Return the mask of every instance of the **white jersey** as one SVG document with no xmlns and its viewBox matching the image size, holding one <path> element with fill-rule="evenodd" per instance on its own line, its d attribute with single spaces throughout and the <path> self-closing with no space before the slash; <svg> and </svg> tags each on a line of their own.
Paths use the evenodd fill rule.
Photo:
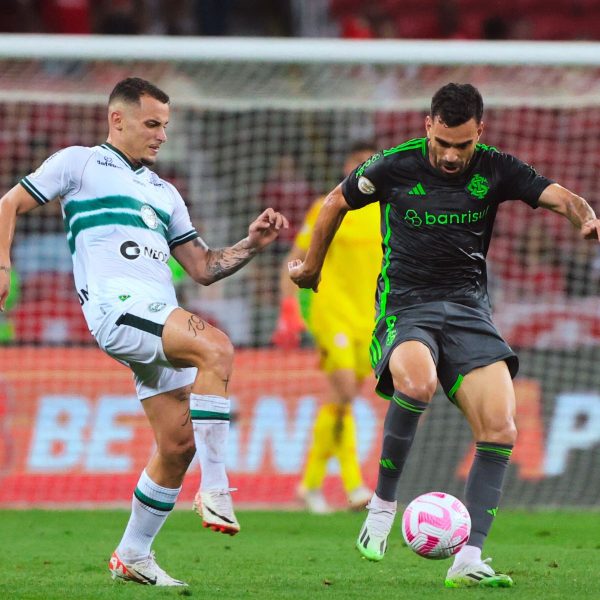
<svg viewBox="0 0 600 600">
<path fill-rule="evenodd" d="M 122 304 L 124 309 L 137 300 L 177 304 L 168 261 L 172 248 L 198 237 L 183 200 L 175 188 L 146 167 L 137 168 L 115 147 L 107 143 L 92 148 L 76 146 L 66 148 L 47 159 L 38 170 L 22 179 L 19 183 L 42 205 L 55 198 L 60 199 L 68 242 L 72 256 L 76 288 L 90 331 L 95 334 L 105 314 Z"/>
</svg>

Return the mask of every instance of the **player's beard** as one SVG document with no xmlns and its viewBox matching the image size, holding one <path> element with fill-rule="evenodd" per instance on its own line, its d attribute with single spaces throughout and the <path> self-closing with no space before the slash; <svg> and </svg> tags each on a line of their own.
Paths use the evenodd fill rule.
<svg viewBox="0 0 600 600">
<path fill-rule="evenodd" d="M 457 170 L 453 172 L 448 172 L 443 169 L 444 166 L 449 166 L 448 163 L 444 163 L 443 161 L 439 160 L 436 161 L 435 166 L 440 173 L 446 178 L 453 179 L 465 173 L 470 163 L 470 158 L 469 160 L 459 164 Z M 456 166 L 458 164 L 456 163 L 451 166 Z"/>
</svg>

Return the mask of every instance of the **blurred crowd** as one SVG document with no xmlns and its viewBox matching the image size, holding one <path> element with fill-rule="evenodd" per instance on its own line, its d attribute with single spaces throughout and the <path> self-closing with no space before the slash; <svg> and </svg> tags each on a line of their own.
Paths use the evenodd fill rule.
<svg viewBox="0 0 600 600">
<path fill-rule="evenodd" d="M 202 289 L 181 273 L 174 273 L 181 302 L 228 332 L 238 346 L 268 346 L 278 313 L 278 269 L 311 202 L 342 179 L 342 155 L 356 133 L 356 113 L 263 110 L 237 113 L 188 109 L 178 112 L 171 138 L 158 165 L 158 173 L 180 189 L 203 238 L 214 248 L 243 237 L 250 218 L 268 205 L 288 215 L 293 227 L 237 276 Z M 596 302 L 600 289 L 600 255 L 597 244 L 581 241 L 566 220 L 548 211 L 534 211 L 519 202 L 500 208 L 488 262 L 490 286 L 495 308 L 514 320 L 516 306 L 543 314 L 560 309 L 560 323 L 570 323 L 591 317 L 595 327 L 600 327 Z M 8 312 L 0 314 L 0 343 L 92 344 L 72 283 L 70 254 L 65 240 L 59 203 L 52 203 L 19 219 L 13 250 L 14 281 Z M 595 203 L 599 180 L 600 109 L 544 110 L 505 107 L 489 109 L 486 114 L 490 130 L 485 139 L 516 155 Z M 73 144 L 93 145 L 102 139 L 106 108 L 100 106 L 0 103 L 0 118 L 6 127 L 0 134 L 0 181 L 6 190 L 56 149 Z M 380 147 L 389 147 L 405 139 L 422 135 L 423 111 L 370 112 L 363 129 L 377 138 Z M 548 322 L 535 323 L 527 334 L 535 337 Z M 519 335 L 524 331 L 521 325 L 513 327 Z M 511 123 L 522 133 L 512 133 Z M 530 343 L 519 338 L 510 342 Z"/>
<path fill-rule="evenodd" d="M 338 37 L 354 39 L 389 38 L 478 39 L 600 40 L 600 2 L 595 0 L 434 0 L 339 0 L 3 0 L 0 4 L 0 32 L 71 33 L 226 36 L 267 36 Z"/>
</svg>

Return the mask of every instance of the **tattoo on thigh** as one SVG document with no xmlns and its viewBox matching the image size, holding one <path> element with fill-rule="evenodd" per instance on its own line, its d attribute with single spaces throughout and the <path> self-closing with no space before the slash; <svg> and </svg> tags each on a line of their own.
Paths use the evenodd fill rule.
<svg viewBox="0 0 600 600">
<path fill-rule="evenodd" d="M 200 317 L 196 315 L 192 315 L 188 320 L 188 330 L 196 337 L 198 333 L 202 331 L 206 328 L 206 324 Z"/>
<path fill-rule="evenodd" d="M 227 391 L 228 385 L 230 380 L 229 377 L 223 380 L 222 381 L 224 385 L 224 389 L 226 393 Z"/>
<path fill-rule="evenodd" d="M 191 411 L 189 407 L 188 407 L 185 412 L 184 415 L 184 419 L 182 423 L 181 422 L 181 427 L 185 427 L 191 420 Z"/>
</svg>

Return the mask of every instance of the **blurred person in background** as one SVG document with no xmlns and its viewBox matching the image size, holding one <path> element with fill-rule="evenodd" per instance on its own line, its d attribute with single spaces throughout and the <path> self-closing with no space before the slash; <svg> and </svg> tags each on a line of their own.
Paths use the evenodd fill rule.
<svg viewBox="0 0 600 600">
<path fill-rule="evenodd" d="M 349 506 L 354 509 L 364 508 L 373 493 L 364 485 L 358 457 L 355 420 L 352 411 L 352 401 L 359 394 L 364 378 L 370 374 L 368 349 L 372 331 L 375 286 L 381 265 L 381 238 L 379 228 L 379 208 L 373 203 L 363 214 L 350 215 L 338 232 L 323 267 L 324 281 L 317 295 L 310 290 L 302 290 L 304 314 L 308 327 L 316 342 L 320 358 L 320 367 L 327 376 L 330 390 L 327 403 L 320 407 L 314 424 L 313 437 L 298 494 L 310 512 L 322 514 L 331 511 L 322 489 L 329 459 L 334 457 L 338 460 L 342 482 Z M 300 346 L 301 333 L 305 328 L 300 308 L 297 288 L 289 277 L 288 262 L 305 259 L 315 221 L 326 198 L 320 197 L 311 206 L 291 249 L 282 264 L 280 275 L 280 313 L 273 339 L 274 345 L 286 349 Z M 370 141 L 358 141 L 352 144 L 344 162 L 343 176 L 347 176 L 357 165 L 366 161 L 376 151 L 376 146 Z"/>
<path fill-rule="evenodd" d="M 94 9 L 96 28 L 96 33 L 112 35 L 134 35 L 144 33 L 146 24 L 147 10 L 143 0 L 104 0 L 100 3 L 95 5 Z"/>
<path fill-rule="evenodd" d="M 93 23 L 93 9 L 92 4 L 96 5 L 99 3 L 88 0 L 33 0 L 40 16 L 42 31 L 46 33 L 65 34 L 88 34 L 92 33 Z"/>
<path fill-rule="evenodd" d="M 0 3 L 0 32 L 7 33 L 31 33 L 39 31 L 39 24 L 35 14 L 34 5 L 34 0 L 3 0 Z"/>
<path fill-rule="evenodd" d="M 280 252 L 287 252 L 292 244 L 301 222 L 315 195 L 313 187 L 309 182 L 294 154 L 289 152 L 284 152 L 276 158 L 275 162 L 260 193 L 261 201 L 263 207 L 269 206 L 287 215 L 290 221 L 290 229 L 282 232 L 274 247 Z"/>
<path fill-rule="evenodd" d="M 4 310 L 11 283 L 11 248 L 17 216 L 59 199 L 63 210 L 78 295 L 88 326 L 102 350 L 132 370 L 138 397 L 155 435 L 156 451 L 142 473 L 133 494 L 131 515 L 122 538 L 108 565 L 113 578 L 156 586 L 186 586 L 160 568 L 150 547 L 176 502 L 186 472 L 197 450 L 202 467 L 201 506 L 203 526 L 232 535 L 241 529 L 234 514 L 225 462 L 230 413 L 228 387 L 233 361 L 233 347 L 228 337 L 199 316 L 178 307 L 168 260 L 171 254 L 197 283 L 207 286 L 239 270 L 277 237 L 288 221 L 280 214 L 268 208 L 248 226 L 248 236 L 229 248 L 211 249 L 197 234 L 183 200 L 176 188 L 151 171 L 166 137 L 170 100 L 167 94 L 146 80 L 133 77 L 118 82 L 108 98 L 108 141 L 96 147 L 70 146 L 52 155 L 36 171 L 25 177 L 0 199 L 0 310 Z"/>
<path fill-rule="evenodd" d="M 195 21 L 194 8 L 192 0 L 146 0 L 145 34 L 177 36 L 198 34 L 198 29 Z"/>
</svg>

